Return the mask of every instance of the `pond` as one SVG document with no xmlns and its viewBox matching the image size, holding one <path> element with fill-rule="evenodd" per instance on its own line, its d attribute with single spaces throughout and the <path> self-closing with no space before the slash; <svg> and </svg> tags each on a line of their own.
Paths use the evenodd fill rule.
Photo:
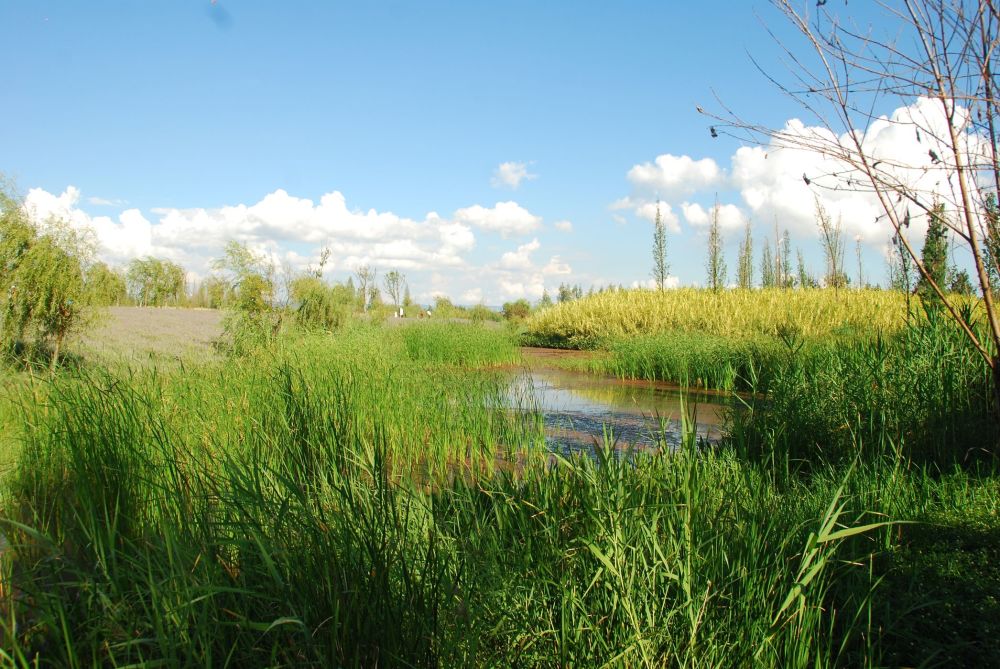
<svg viewBox="0 0 1000 669">
<path fill-rule="evenodd" d="M 545 349 L 522 349 L 526 365 L 512 380 L 511 395 L 520 403 L 536 407 L 543 417 L 548 449 L 566 454 L 581 451 L 593 452 L 594 446 L 603 442 L 606 433 L 614 444 L 616 453 L 638 450 L 653 451 L 663 446 L 677 447 L 682 441 L 682 415 L 685 410 L 700 439 L 716 441 L 721 437 L 726 415 L 736 404 L 731 394 L 684 391 L 677 386 L 659 382 L 626 380 L 558 367 L 560 358 L 581 357 L 580 352 Z"/>
</svg>

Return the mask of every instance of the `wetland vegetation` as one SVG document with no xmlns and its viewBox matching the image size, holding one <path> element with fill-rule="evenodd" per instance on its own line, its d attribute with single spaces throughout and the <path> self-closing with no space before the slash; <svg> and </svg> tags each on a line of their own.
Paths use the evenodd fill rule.
<svg viewBox="0 0 1000 669">
<path fill-rule="evenodd" d="M 530 390 L 510 391 L 522 357 L 514 329 L 431 321 L 392 328 L 355 320 L 330 333 L 291 329 L 251 350 L 121 359 L 90 353 L 54 373 L 8 368 L 3 410 L 5 437 L 2 643 L 5 661 L 16 666 L 157 664 L 169 666 L 321 665 L 852 666 L 988 664 L 997 662 L 996 625 L 999 478 L 986 367 L 949 323 L 897 309 L 897 320 L 881 334 L 830 317 L 794 331 L 670 335 L 677 323 L 650 337 L 615 338 L 603 354 L 574 354 L 561 363 L 598 386 L 606 372 L 692 384 L 692 368 L 725 367 L 752 346 L 766 352 L 745 372 L 697 373 L 703 386 L 742 389 L 721 441 L 705 443 L 680 409 L 662 427 L 657 445 L 616 457 L 614 425 L 578 453 L 553 448 L 546 438 L 545 411 Z M 864 294 L 816 290 L 808 296 L 834 315 Z M 642 293 L 618 297 L 679 305 L 674 293 Z M 620 371 L 626 355 L 656 370 L 646 375 Z M 687 291 L 692 303 L 714 304 L 715 297 Z M 521 337 L 538 338 L 541 330 L 528 320 Z M 761 293 L 762 310 L 774 299 Z"/>
<path fill-rule="evenodd" d="M 166 259 L 134 258 L 123 272 L 99 263 L 87 232 L 57 219 L 36 222 L 19 199 L 0 194 L 0 664 L 12 667 L 452 667 L 871 667 L 1000 666 L 1000 316 L 994 304 L 1000 271 L 995 83 L 991 66 L 998 13 L 993 3 L 913 2 L 895 16 L 926 51 L 916 56 L 833 24 L 816 32 L 789 2 L 774 2 L 830 68 L 781 91 L 847 125 L 808 130 L 798 120 L 776 130 L 708 112 L 710 138 L 740 133 L 773 151 L 806 151 L 825 160 L 806 164 L 826 266 L 821 280 L 809 274 L 801 251 L 793 273 L 789 232 L 765 241 L 756 288 L 751 223 L 739 251 L 736 288 L 728 286 L 719 200 L 703 217 L 708 233 L 707 288 L 668 289 L 667 222 L 655 203 L 652 290 L 561 285 L 554 305 L 542 282 L 510 284 L 510 295 L 542 293 L 538 306 L 519 299 L 496 309 L 457 306 L 441 295 L 433 308 L 413 303 L 404 273 L 393 267 L 382 275 L 362 264 L 341 284 L 323 281 L 330 249 L 318 252 L 319 265 L 283 272 L 244 242 L 230 241 L 198 288 L 189 291 L 184 268 Z M 876 197 L 878 219 L 892 227 L 890 289 L 866 285 L 858 237 L 856 282 L 845 272 L 840 220 L 825 211 L 818 192 Z M 387 244 L 395 229 L 436 226 L 444 244 L 429 262 L 458 266 L 475 241 L 471 228 L 432 215 L 420 224 L 372 211 L 353 233 L 408 261 L 426 252 L 411 239 Z M 890 121 L 857 102 L 859 76 L 904 105 L 892 117 L 921 148 L 904 161 L 876 152 L 866 132 Z M 499 232 L 499 208 L 523 214 L 515 227 L 532 232 L 542 221 L 512 201 L 455 211 Z M 536 238 L 483 270 L 529 271 Z M 914 99 L 944 115 L 941 127 L 912 118 Z M 283 191 L 247 220 L 267 231 L 266 209 L 295 199 Z M 949 266 L 949 238 L 964 244 L 964 269 Z M 348 229 L 329 219 L 298 242 Z M 912 222 L 925 238 L 919 257 L 907 237 Z M 352 216 L 338 191 L 321 205 Z M 549 274 L 571 274 L 570 267 L 552 255 Z M 791 66 L 813 62 L 789 47 Z M 396 226 L 380 238 L 368 234 L 379 225 Z"/>
</svg>

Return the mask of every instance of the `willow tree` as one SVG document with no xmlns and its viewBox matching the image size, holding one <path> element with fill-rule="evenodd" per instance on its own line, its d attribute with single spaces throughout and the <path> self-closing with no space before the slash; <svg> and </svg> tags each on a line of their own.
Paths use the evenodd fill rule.
<svg viewBox="0 0 1000 669">
<path fill-rule="evenodd" d="M 110 267 L 105 262 L 96 262 L 86 271 L 85 282 L 88 294 L 93 304 L 101 306 L 116 306 L 122 304 L 127 299 L 127 286 L 125 278 L 122 273 Z"/>
<path fill-rule="evenodd" d="M 234 352 L 241 353 L 270 342 L 280 329 L 282 323 L 281 314 L 275 307 L 276 293 L 274 264 L 267 257 L 252 250 L 245 244 L 230 240 L 225 248 L 223 256 L 213 261 L 213 269 L 218 272 L 226 283 L 229 300 L 229 312 L 224 320 L 224 329 L 231 339 Z"/>
<path fill-rule="evenodd" d="M 1000 188 L 997 148 L 996 62 L 1000 48 L 1000 4 L 993 0 L 888 0 L 872 7 L 883 15 L 872 22 L 890 29 L 860 28 L 849 14 L 856 4 L 771 0 L 797 36 L 778 40 L 790 69 L 787 77 L 773 72 L 766 73 L 782 93 L 801 105 L 815 126 L 789 124 L 779 129 L 746 121 L 731 110 L 711 115 L 717 121 L 712 134 L 730 133 L 781 150 L 805 151 L 822 157 L 825 168 L 821 173 L 801 175 L 809 188 L 867 193 L 877 205 L 877 224 L 888 225 L 928 289 L 992 370 L 997 408 L 1000 412 L 1000 323 L 988 263 L 997 261 L 987 250 L 989 203 Z M 910 226 L 919 219 L 922 226 L 933 214 L 936 202 L 944 205 L 950 235 L 968 251 L 982 298 L 985 329 L 973 328 L 971 317 L 928 270 L 910 237 Z M 872 138 L 886 128 L 899 137 L 912 137 L 919 150 L 904 152 L 880 147 Z M 892 108 L 898 110 L 890 116 L 881 115 Z"/>
<path fill-rule="evenodd" d="M 184 296 L 186 284 L 184 268 L 174 262 L 151 257 L 133 259 L 127 267 L 125 279 L 129 295 L 138 306 L 163 306 L 169 303 L 178 304 Z"/>
<path fill-rule="evenodd" d="M 87 236 L 61 221 L 52 220 L 39 224 L 30 219 L 17 199 L 5 193 L 0 193 L 0 330 L 5 348 L 12 351 L 21 345 L 30 345 L 38 352 L 47 348 L 53 370 L 58 363 L 66 338 L 87 323 L 89 293 L 83 278 L 94 249 Z"/>
</svg>

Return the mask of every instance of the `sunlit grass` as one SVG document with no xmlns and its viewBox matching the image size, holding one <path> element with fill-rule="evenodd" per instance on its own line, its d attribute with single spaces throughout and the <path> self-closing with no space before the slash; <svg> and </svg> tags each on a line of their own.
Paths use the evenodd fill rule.
<svg viewBox="0 0 1000 669">
<path fill-rule="evenodd" d="M 678 332 L 741 338 L 776 335 L 783 329 L 792 328 L 806 337 L 879 331 L 888 332 L 900 329 L 905 324 L 906 298 L 898 292 L 873 290 L 829 290 L 823 289 L 789 290 L 776 289 L 711 291 L 704 289 L 685 288 L 662 291 L 636 290 L 603 292 L 557 305 L 534 314 L 525 325 L 530 340 L 540 344 L 586 348 L 629 337 Z"/>
<path fill-rule="evenodd" d="M 779 343 L 767 396 L 755 397 L 727 440 L 712 450 L 700 448 L 689 429 L 680 449 L 619 459 L 600 447 L 595 458 L 549 458 L 542 451 L 542 427 L 527 398 L 510 398 L 506 363 L 518 359 L 514 341 L 505 330 L 434 325 L 409 328 L 349 327 L 335 334 L 284 338 L 249 357 L 215 358 L 166 366 L 83 366 L 11 388 L 0 417 L 16 431 L 15 470 L 0 482 L 3 531 L 14 548 L 0 556 L 0 657 L 11 666 L 376 666 L 745 666 L 782 667 L 918 665 L 934 653 L 954 664 L 990 665 L 1000 654 L 994 645 L 956 646 L 914 611 L 926 605 L 925 586 L 946 600 L 948 625 L 994 639 L 991 562 L 1000 521 L 1000 481 L 986 458 L 978 469 L 946 465 L 948 448 L 960 449 L 985 413 L 982 371 L 954 332 L 934 324 L 801 356 L 794 337 Z M 673 341 L 691 357 L 687 369 L 724 364 L 728 337 L 695 338 Z M 659 340 L 651 338 L 607 355 L 655 368 Z M 952 591 L 964 592 L 982 611 L 964 611 Z"/>
</svg>

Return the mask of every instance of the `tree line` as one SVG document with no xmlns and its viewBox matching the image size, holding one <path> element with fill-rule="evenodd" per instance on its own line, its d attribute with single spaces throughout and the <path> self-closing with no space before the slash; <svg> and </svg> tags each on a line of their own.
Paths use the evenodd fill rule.
<svg viewBox="0 0 1000 669">
<path fill-rule="evenodd" d="M 755 247 L 751 220 L 747 220 L 738 248 L 735 287 L 743 289 L 762 288 L 819 288 L 878 287 L 866 280 L 860 237 L 855 240 L 855 273 L 852 278 L 846 269 L 846 246 L 840 218 L 834 221 L 817 197 L 815 208 L 815 217 L 824 258 L 823 274 L 818 277 L 808 268 L 801 248 L 796 248 L 793 264 L 791 239 L 787 228 L 780 232 L 776 221 L 773 239 L 764 237 L 759 257 L 755 259 Z M 975 291 L 967 271 L 950 262 L 951 246 L 948 230 L 953 227 L 942 204 L 936 204 L 928 218 L 928 228 L 921 254 L 925 273 L 921 274 L 901 243 L 898 234 L 893 237 L 888 263 L 889 289 L 916 294 L 928 299 L 932 296 L 931 280 L 948 292 L 972 296 Z M 706 286 L 717 291 L 729 286 L 722 231 L 719 220 L 720 207 L 717 202 L 712 211 L 707 239 Z M 664 290 L 669 270 L 665 229 L 658 202 L 654 221 L 652 278 L 656 289 Z M 986 240 L 987 252 L 1000 259 L 1000 226 L 995 199 L 988 208 Z M 989 264 L 996 274 L 997 262 Z M 1000 285 L 999 276 L 993 285 Z"/>
</svg>

